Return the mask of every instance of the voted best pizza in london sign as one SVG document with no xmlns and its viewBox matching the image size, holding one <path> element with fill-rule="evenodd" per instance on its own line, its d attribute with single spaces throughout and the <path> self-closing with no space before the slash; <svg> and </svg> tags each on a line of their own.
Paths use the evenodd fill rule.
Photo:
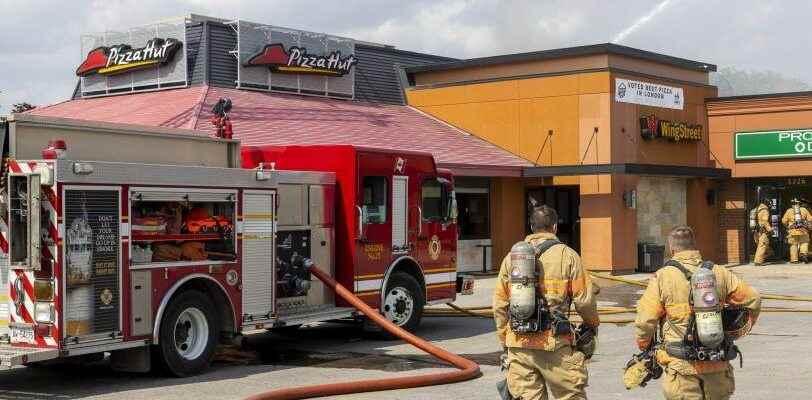
<svg viewBox="0 0 812 400">
<path fill-rule="evenodd" d="M 812 157 L 812 129 L 803 129 L 799 130 L 769 131 L 747 132 L 739 132 L 735 134 L 734 154 L 736 160 L 782 158 Z"/>
<path fill-rule="evenodd" d="M 617 78 L 615 80 L 615 101 L 634 104 L 680 110 L 684 109 L 684 92 L 682 88 L 640 81 Z"/>
</svg>

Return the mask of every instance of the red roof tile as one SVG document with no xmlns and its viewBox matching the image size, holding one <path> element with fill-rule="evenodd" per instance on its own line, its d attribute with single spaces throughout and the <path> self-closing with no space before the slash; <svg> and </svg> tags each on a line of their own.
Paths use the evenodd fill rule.
<svg viewBox="0 0 812 400">
<path fill-rule="evenodd" d="M 197 129 L 213 136 L 214 128 L 209 121 L 212 107 L 220 97 L 230 98 L 234 105 L 230 114 L 236 138 L 248 145 L 273 144 L 345 144 L 427 152 L 432 153 L 440 166 L 452 168 L 467 175 L 515 175 L 521 167 L 530 166 L 528 162 L 498 147 L 439 121 L 407 106 L 387 105 L 314 97 L 201 86 L 188 88 L 127 95 L 75 100 L 33 110 L 31 114 L 99 121 Z"/>
</svg>

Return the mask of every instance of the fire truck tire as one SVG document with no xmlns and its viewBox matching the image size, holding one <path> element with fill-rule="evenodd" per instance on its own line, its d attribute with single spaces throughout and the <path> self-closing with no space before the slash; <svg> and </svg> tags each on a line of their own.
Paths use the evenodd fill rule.
<svg viewBox="0 0 812 400">
<path fill-rule="evenodd" d="M 425 303 L 425 297 L 424 292 L 416 279 L 411 275 L 405 272 L 399 271 L 393 273 L 388 281 L 386 291 L 383 297 L 384 301 L 381 307 L 382 314 L 391 322 L 400 327 L 412 332 L 419 326 L 422 316 Z"/>
<path fill-rule="evenodd" d="M 169 304 L 162 319 L 160 328 L 159 355 L 158 359 L 161 369 L 170 374 L 179 377 L 184 377 L 197 374 L 208 368 L 213 358 L 218 340 L 219 329 L 217 325 L 216 310 L 211 300 L 201 292 L 194 290 L 187 290 L 177 295 Z"/>
</svg>

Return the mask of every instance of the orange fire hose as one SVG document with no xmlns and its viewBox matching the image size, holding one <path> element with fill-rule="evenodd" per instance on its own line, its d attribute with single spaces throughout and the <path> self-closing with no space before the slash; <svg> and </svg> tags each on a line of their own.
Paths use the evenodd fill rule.
<svg viewBox="0 0 812 400">
<path fill-rule="evenodd" d="M 311 273 L 333 290 L 338 295 L 387 331 L 416 347 L 460 369 L 458 371 L 403 377 L 366 380 L 359 381 L 316 385 L 273 390 L 248 397 L 246 400 L 277 400 L 300 399 L 328 396 L 429 386 L 459 382 L 476 378 L 481 375 L 479 365 L 472 361 L 449 352 L 433 345 L 386 320 L 381 314 L 367 305 L 361 300 L 314 265 L 308 261 L 306 265 Z"/>
</svg>

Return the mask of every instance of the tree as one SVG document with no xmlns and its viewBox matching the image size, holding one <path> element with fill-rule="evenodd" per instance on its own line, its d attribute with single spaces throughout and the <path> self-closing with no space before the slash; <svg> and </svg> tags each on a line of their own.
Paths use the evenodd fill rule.
<svg viewBox="0 0 812 400">
<path fill-rule="evenodd" d="M 11 112 L 14 113 L 20 113 L 31 110 L 36 108 L 36 106 L 32 105 L 31 104 L 26 102 L 21 102 L 23 103 L 17 103 L 13 104 Z"/>
<path fill-rule="evenodd" d="M 719 96 L 734 96 L 758 94 L 803 91 L 812 90 L 812 87 L 808 83 L 796 78 L 788 77 L 774 71 L 766 70 L 759 71 L 738 69 L 734 67 L 726 67 L 721 69 L 716 73 L 711 75 L 711 83 L 715 85 L 719 88 Z"/>
</svg>

